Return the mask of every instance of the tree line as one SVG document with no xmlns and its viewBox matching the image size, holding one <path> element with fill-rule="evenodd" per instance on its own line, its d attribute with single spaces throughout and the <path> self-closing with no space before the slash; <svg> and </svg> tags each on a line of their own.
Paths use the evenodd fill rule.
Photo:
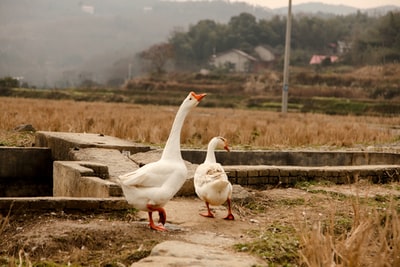
<svg viewBox="0 0 400 267">
<path fill-rule="evenodd" d="M 370 16 L 359 11 L 353 14 L 337 16 L 329 15 L 323 16 L 297 15 L 292 17 L 291 48 L 291 65 L 307 65 L 312 54 L 326 54 L 331 55 L 337 53 L 337 41 L 347 44 L 349 49 L 340 55 L 343 63 L 351 65 L 379 64 L 383 63 L 396 62 L 400 60 L 400 11 L 391 11 L 380 17 Z M 242 13 L 233 17 L 225 24 L 208 19 L 199 21 L 195 25 L 191 25 L 187 31 L 174 31 L 165 43 L 155 45 L 140 54 L 142 58 L 152 62 L 156 72 L 161 72 L 168 60 L 172 59 L 177 70 L 194 70 L 200 67 L 207 67 L 211 55 L 227 51 L 234 48 L 239 49 L 251 55 L 255 46 L 260 45 L 266 45 L 272 48 L 275 53 L 283 58 L 286 28 L 286 17 L 277 15 L 268 20 L 263 18 L 259 20 L 250 13 Z"/>
</svg>

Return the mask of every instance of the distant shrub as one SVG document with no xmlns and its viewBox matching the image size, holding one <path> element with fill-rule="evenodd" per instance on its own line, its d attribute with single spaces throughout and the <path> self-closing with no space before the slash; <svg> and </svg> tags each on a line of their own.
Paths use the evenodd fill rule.
<svg viewBox="0 0 400 267">
<path fill-rule="evenodd" d="M 0 89 L 1 87 L 6 88 L 12 88 L 19 87 L 19 82 L 18 80 L 13 78 L 9 76 L 5 77 L 0 79 Z"/>
<path fill-rule="evenodd" d="M 0 95 L 3 96 L 10 96 L 12 93 L 12 89 L 10 88 L 0 86 Z"/>
</svg>

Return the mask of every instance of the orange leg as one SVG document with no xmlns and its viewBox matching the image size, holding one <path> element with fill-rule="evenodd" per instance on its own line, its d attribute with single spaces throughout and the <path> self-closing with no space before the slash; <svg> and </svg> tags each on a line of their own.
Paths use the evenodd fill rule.
<svg viewBox="0 0 400 267">
<path fill-rule="evenodd" d="M 231 206 L 231 202 L 230 198 L 227 199 L 228 207 L 228 215 L 223 219 L 228 220 L 234 220 L 234 217 L 232 213 Z"/>
<path fill-rule="evenodd" d="M 165 224 L 166 218 L 166 214 L 164 209 L 162 208 L 158 208 L 151 206 L 153 205 L 148 204 L 147 207 L 149 209 L 148 214 L 149 218 L 149 222 L 150 228 L 159 231 L 167 231 L 167 229 L 162 225 Z M 155 224 L 152 217 L 152 212 L 154 211 L 158 211 L 159 213 L 161 225 L 155 225 Z"/>
<path fill-rule="evenodd" d="M 163 225 L 165 225 L 166 221 L 166 213 L 164 209 L 162 208 L 161 207 L 158 211 L 159 215 L 159 222 Z"/>
<path fill-rule="evenodd" d="M 205 217 L 214 218 L 214 216 L 210 209 L 209 204 L 210 203 L 206 202 L 205 203 L 207 207 L 208 212 L 205 214 L 200 213 L 200 215 Z"/>
</svg>

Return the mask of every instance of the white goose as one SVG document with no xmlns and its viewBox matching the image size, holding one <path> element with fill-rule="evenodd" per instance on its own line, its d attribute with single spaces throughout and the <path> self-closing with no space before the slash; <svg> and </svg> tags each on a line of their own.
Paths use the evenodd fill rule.
<svg viewBox="0 0 400 267">
<path fill-rule="evenodd" d="M 206 214 L 199 214 L 203 216 L 213 218 L 214 216 L 210 209 L 209 205 L 213 205 L 217 206 L 227 202 L 228 206 L 228 215 L 223 219 L 230 220 L 234 220 L 234 217 L 232 213 L 231 206 L 232 186 L 221 164 L 216 162 L 215 154 L 215 150 L 219 145 L 229 152 L 228 144 L 226 139 L 222 137 L 215 137 L 209 142 L 205 161 L 197 167 L 194 176 L 194 185 L 196 193 L 200 199 L 204 201 L 208 210 Z"/>
<path fill-rule="evenodd" d="M 180 148 L 180 136 L 182 127 L 185 119 L 190 110 L 197 106 L 198 104 L 206 94 L 196 94 L 192 91 L 184 100 L 180 106 L 175 118 L 167 141 L 160 160 L 147 164 L 140 168 L 132 172 L 120 176 L 119 181 L 126 199 L 129 204 L 140 210 L 148 212 L 150 228 L 160 231 L 167 231 L 164 225 L 166 221 L 166 213 L 163 207 L 177 192 L 183 185 L 187 177 L 187 168 L 182 158 Z M 162 225 L 155 225 L 151 213 L 156 211 L 159 213 L 159 221 Z"/>
</svg>

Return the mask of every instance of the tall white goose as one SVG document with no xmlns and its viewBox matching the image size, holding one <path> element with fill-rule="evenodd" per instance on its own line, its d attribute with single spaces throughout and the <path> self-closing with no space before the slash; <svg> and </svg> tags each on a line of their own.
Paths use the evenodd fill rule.
<svg viewBox="0 0 400 267">
<path fill-rule="evenodd" d="M 205 201 L 207 209 L 207 213 L 201 215 L 207 217 L 213 218 L 214 216 L 210 209 L 209 205 L 217 206 L 227 202 L 228 206 L 228 215 L 223 219 L 230 220 L 234 220 L 234 217 L 232 213 L 231 206 L 232 186 L 221 164 L 216 162 L 215 154 L 215 150 L 219 145 L 229 152 L 228 144 L 226 139 L 222 137 L 215 137 L 209 142 L 205 161 L 197 167 L 194 176 L 194 184 L 196 193 L 201 200 Z"/>
<path fill-rule="evenodd" d="M 119 178 L 122 189 L 127 202 L 139 210 L 148 211 L 149 222 L 150 228 L 159 231 L 167 231 L 164 225 L 166 221 L 166 213 L 163 207 L 177 192 L 183 185 L 187 177 L 187 168 L 182 158 L 180 148 L 180 140 L 181 130 L 185 119 L 190 110 L 197 106 L 198 104 L 206 94 L 197 94 L 191 91 L 188 96 L 184 99 L 178 110 L 175 118 L 167 141 L 160 160 L 145 165 L 137 170 L 120 176 Z M 156 225 L 153 220 L 152 215 L 156 210 L 159 214 L 159 222 L 162 224 Z"/>
</svg>

